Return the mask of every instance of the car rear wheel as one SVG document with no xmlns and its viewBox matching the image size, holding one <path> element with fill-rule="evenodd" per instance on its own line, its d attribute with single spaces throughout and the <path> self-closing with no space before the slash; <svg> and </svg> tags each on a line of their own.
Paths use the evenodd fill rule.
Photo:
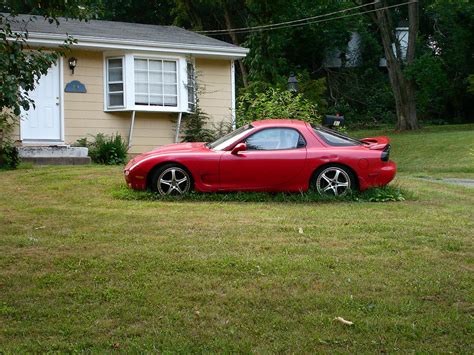
<svg viewBox="0 0 474 355">
<path fill-rule="evenodd" d="M 192 182 L 190 174 L 186 170 L 179 166 L 175 165 L 165 165 L 156 171 L 153 176 L 152 181 L 152 190 L 159 193 L 160 195 L 165 196 L 169 195 L 174 196 L 184 195 L 190 191 L 192 186 Z"/>
<path fill-rule="evenodd" d="M 312 187 L 316 189 L 321 196 L 343 196 L 356 188 L 356 182 L 353 172 L 344 167 L 335 165 L 333 166 L 327 166 L 321 169 L 318 169 L 314 175 L 313 180 Z"/>
</svg>

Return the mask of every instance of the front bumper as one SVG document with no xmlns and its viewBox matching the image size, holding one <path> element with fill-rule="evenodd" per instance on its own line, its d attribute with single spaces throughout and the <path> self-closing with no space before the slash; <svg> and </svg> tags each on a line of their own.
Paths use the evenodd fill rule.
<svg viewBox="0 0 474 355">
<path fill-rule="evenodd" d="M 124 172 L 124 177 L 128 187 L 137 190 L 146 190 L 146 176 L 147 175 L 134 172 L 129 171 L 131 170 L 125 169 Z"/>
</svg>

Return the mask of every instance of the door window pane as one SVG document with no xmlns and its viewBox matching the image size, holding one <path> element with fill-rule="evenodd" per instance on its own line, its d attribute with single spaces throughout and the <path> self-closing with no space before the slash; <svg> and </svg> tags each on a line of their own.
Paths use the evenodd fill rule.
<svg viewBox="0 0 474 355">
<path fill-rule="evenodd" d="M 293 129 L 285 128 L 271 128 L 269 129 L 265 129 L 254 134 L 246 139 L 247 149 L 250 150 L 276 150 L 295 149 L 301 147 L 301 144 L 298 143 L 303 139 L 297 131 Z"/>
</svg>

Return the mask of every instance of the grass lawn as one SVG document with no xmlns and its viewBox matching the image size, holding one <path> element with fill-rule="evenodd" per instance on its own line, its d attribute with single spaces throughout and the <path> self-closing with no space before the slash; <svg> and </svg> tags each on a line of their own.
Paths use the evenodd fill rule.
<svg viewBox="0 0 474 355">
<path fill-rule="evenodd" d="M 260 352 L 473 352 L 474 310 L 474 248 L 474 189 L 421 180 L 417 176 L 474 178 L 474 129 L 473 125 L 425 130 L 420 133 L 393 134 L 393 158 L 399 163 L 400 173 L 395 183 L 414 194 L 408 201 L 388 203 L 350 202 L 290 203 L 263 202 L 142 201 L 117 199 L 111 195 L 122 183 L 121 167 L 98 166 L 76 167 L 38 167 L 0 173 L 0 352 L 87 351 Z M 351 326 L 335 321 L 336 316 L 354 322 Z M 375 134 L 371 132 L 355 132 L 359 136 Z"/>
</svg>

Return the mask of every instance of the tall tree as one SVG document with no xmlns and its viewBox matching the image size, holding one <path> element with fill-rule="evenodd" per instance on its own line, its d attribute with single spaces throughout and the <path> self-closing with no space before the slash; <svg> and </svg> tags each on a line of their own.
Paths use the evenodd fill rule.
<svg viewBox="0 0 474 355">
<path fill-rule="evenodd" d="M 379 30 L 386 60 L 388 72 L 392 90 L 394 96 L 397 116 L 397 128 L 400 130 L 413 130 L 419 128 L 416 107 L 416 93 L 414 80 L 405 73 L 405 67 L 411 65 L 415 59 L 415 49 L 419 26 L 419 7 L 418 0 L 412 0 L 408 5 L 408 41 L 406 51 L 406 58 L 404 58 L 399 36 L 397 34 L 397 25 L 392 15 L 393 9 L 387 8 L 390 4 L 385 0 L 377 0 L 374 6 L 377 11 L 370 13 L 372 19 L 377 26 Z M 355 1 L 360 4 L 363 1 Z"/>
<path fill-rule="evenodd" d="M 239 0 L 177 0 L 173 12 L 175 15 L 175 24 L 187 27 L 193 30 L 224 30 L 228 33 L 217 35 L 222 39 L 231 41 L 235 45 L 241 46 L 242 42 L 240 35 L 230 30 L 242 26 L 246 24 L 246 14 L 245 1 Z M 237 60 L 243 87 L 248 86 L 248 71 L 243 60 Z"/>
</svg>

